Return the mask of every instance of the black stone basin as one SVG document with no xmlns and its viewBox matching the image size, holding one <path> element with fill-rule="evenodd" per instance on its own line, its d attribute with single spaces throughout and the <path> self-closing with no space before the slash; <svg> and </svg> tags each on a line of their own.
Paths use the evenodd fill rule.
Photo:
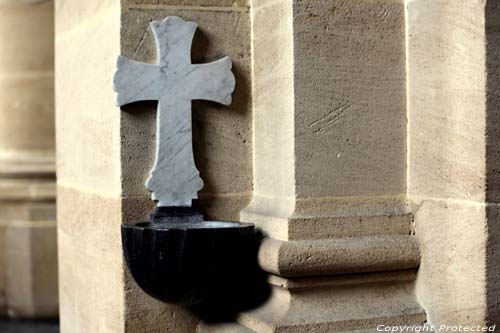
<svg viewBox="0 0 500 333">
<path fill-rule="evenodd" d="M 164 302 L 177 303 L 189 306 L 200 304 L 211 293 L 233 279 L 241 272 L 240 265 L 244 265 L 245 257 L 248 251 L 253 249 L 255 230 L 254 225 L 235 222 L 203 221 L 201 215 L 175 211 L 163 211 L 160 215 L 157 211 L 148 222 L 143 222 L 129 225 L 123 224 L 121 228 L 124 255 L 131 274 L 139 286 L 151 296 Z"/>
</svg>

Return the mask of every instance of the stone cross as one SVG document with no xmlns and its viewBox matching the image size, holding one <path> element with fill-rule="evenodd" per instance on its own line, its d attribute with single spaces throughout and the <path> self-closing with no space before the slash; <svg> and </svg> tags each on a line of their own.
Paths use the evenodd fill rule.
<svg viewBox="0 0 500 333">
<path fill-rule="evenodd" d="M 117 104 L 121 106 L 137 101 L 158 100 L 157 118 L 156 151 L 154 166 L 146 183 L 146 187 L 152 192 L 152 199 L 156 201 L 159 207 L 170 206 L 191 206 L 192 200 L 197 198 L 197 192 L 203 188 L 203 182 L 194 163 L 192 141 L 191 100 L 210 100 L 226 105 L 231 104 L 231 96 L 235 86 L 235 79 L 231 69 L 231 60 L 227 57 L 208 64 L 191 64 L 191 47 L 194 34 L 198 25 L 193 22 L 187 22 L 178 17 L 168 17 L 162 21 L 154 21 L 150 23 L 157 49 L 157 63 L 153 65 L 137 62 L 120 55 L 117 64 L 117 71 L 114 78 L 114 88 L 118 95 Z"/>
</svg>

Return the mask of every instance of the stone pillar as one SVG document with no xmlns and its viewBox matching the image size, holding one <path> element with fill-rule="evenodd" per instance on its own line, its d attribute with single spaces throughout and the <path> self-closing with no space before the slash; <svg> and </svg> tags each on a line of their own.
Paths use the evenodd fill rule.
<svg viewBox="0 0 500 333">
<path fill-rule="evenodd" d="M 53 2 L 48 0 L 28 0 L 24 1 L 2 0 L 0 4 L 0 38 L 1 42 L 0 61 L 0 314 L 15 317 L 46 317 L 57 316 L 58 311 L 55 203 L 54 115 L 54 62 Z"/>
<path fill-rule="evenodd" d="M 420 255 L 416 240 L 412 235 L 412 217 L 407 202 L 405 9 L 404 0 L 269 1 L 253 0 L 252 5 L 253 60 L 254 190 L 252 202 L 241 214 L 241 220 L 256 223 L 267 236 L 263 241 L 259 257 L 260 264 L 271 276 L 272 294 L 268 301 L 257 309 L 243 313 L 237 321 L 256 332 L 324 332 L 372 329 L 378 325 L 419 324 L 426 319 L 414 296 L 415 269 L 418 265 Z"/>
<path fill-rule="evenodd" d="M 195 102 L 193 109 L 196 163 L 206 184 L 198 204 L 208 218 L 234 220 L 250 200 L 252 182 L 250 76 L 250 23 L 249 8 L 244 0 L 215 2 L 211 1 L 176 1 L 100 1 L 56 0 L 56 63 L 58 175 L 58 229 L 60 278 L 61 332 L 195 332 L 199 319 L 184 308 L 159 302 L 146 295 L 131 278 L 123 261 L 120 232 L 121 223 L 136 222 L 147 217 L 153 208 L 149 193 L 143 185 L 153 164 L 156 103 L 139 103 L 119 109 L 115 105 L 116 95 L 113 90 L 112 83 L 117 58 L 120 53 L 138 61 L 153 62 L 155 55 L 153 38 L 148 26 L 151 20 L 176 15 L 199 23 L 200 28 L 195 37 L 192 62 L 212 61 L 225 54 L 232 58 L 238 86 L 233 96 L 234 102 L 230 108 L 204 102 Z"/>
<path fill-rule="evenodd" d="M 422 261 L 418 276 L 417 294 L 428 315 L 428 320 L 435 325 L 500 325 L 500 283 L 498 278 L 500 267 L 500 237 L 498 205 L 500 196 L 499 112 L 500 104 L 500 4 L 493 0 L 465 0 L 455 1 L 433 0 L 416 0 L 408 3 L 409 133 L 409 192 L 415 213 L 416 233 L 422 246 Z"/>
</svg>

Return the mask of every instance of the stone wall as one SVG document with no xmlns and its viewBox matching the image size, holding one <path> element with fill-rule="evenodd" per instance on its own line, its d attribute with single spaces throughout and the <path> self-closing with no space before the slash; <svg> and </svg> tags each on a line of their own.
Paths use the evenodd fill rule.
<svg viewBox="0 0 500 333">
<path fill-rule="evenodd" d="M 468 1 L 420 1 L 411 2 L 408 7 L 409 139 L 409 195 L 415 211 L 416 233 L 422 247 L 422 260 L 417 283 L 417 294 L 428 315 L 428 320 L 436 325 L 457 325 L 467 323 L 473 325 L 496 324 L 500 322 L 498 291 L 499 256 L 498 247 L 500 236 L 498 229 L 498 153 L 499 61 L 500 7 L 493 1 L 478 0 Z"/>
<path fill-rule="evenodd" d="M 252 182 L 251 155 L 250 42 L 249 7 L 241 1 L 222 5 L 214 2 L 186 3 L 180 6 L 170 3 L 123 1 L 120 5 L 112 1 L 56 1 L 56 28 L 57 76 L 58 168 L 59 230 L 60 264 L 61 331 L 74 332 L 104 331 L 151 332 L 193 332 L 199 320 L 183 308 L 158 302 L 145 295 L 130 277 L 123 263 L 119 224 L 145 219 L 153 208 L 149 194 L 143 185 L 153 163 L 156 103 L 142 103 L 125 107 L 121 110 L 115 106 L 116 95 L 113 91 L 112 82 L 117 57 L 121 53 L 137 60 L 151 62 L 155 57 L 152 36 L 148 28 L 148 22 L 171 14 L 198 21 L 200 25 L 193 47 L 193 62 L 213 61 L 223 55 L 231 56 L 238 82 L 232 107 L 222 107 L 203 102 L 193 103 L 196 161 L 206 185 L 200 196 L 199 206 L 207 216 L 216 219 L 235 219 L 250 199 Z"/>
<path fill-rule="evenodd" d="M 58 202 L 61 325 L 63 332 L 322 332 L 372 330 L 378 325 L 457 324 L 498 323 L 498 289 L 497 164 L 498 48 L 498 5 L 492 0 L 292 0 L 185 0 L 145 0 L 99 1 L 57 0 L 56 5 Z M 206 184 L 196 204 L 208 218 L 254 222 L 264 236 L 258 256 L 260 266 L 268 275 L 269 297 L 255 308 L 243 311 L 230 323 L 208 323 L 185 308 L 155 301 L 138 288 L 126 269 L 121 251 L 120 224 L 144 220 L 154 207 L 143 184 L 153 163 L 156 102 L 143 102 L 117 109 L 111 82 L 119 53 L 139 61 L 153 62 L 155 52 L 148 22 L 171 15 L 198 22 L 200 28 L 194 39 L 192 61 L 206 63 L 226 55 L 232 57 L 237 86 L 230 108 L 200 101 L 193 102 L 193 123 L 196 163 Z"/>
</svg>

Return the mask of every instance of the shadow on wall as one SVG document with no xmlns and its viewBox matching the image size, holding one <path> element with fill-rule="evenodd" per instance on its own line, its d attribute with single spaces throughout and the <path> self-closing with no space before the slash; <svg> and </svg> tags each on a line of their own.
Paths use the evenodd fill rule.
<svg viewBox="0 0 500 333">
<path fill-rule="evenodd" d="M 237 53 L 233 50 L 219 51 L 218 43 L 212 40 L 217 36 L 212 36 L 200 26 L 194 35 L 192 51 L 192 63 L 199 64 L 212 62 L 227 56 L 231 56 L 232 64 L 232 71 L 236 79 L 236 86 L 232 96 L 232 104 L 228 107 L 214 102 L 202 100 L 193 100 L 192 107 L 193 131 L 193 148 L 196 165 L 204 182 L 204 187 L 200 192 L 199 200 L 195 204 L 209 219 L 221 219 L 220 214 L 225 219 L 235 220 L 239 216 L 239 212 L 249 204 L 250 197 L 237 199 L 239 193 L 251 193 L 252 186 L 251 109 L 251 103 L 248 59 L 244 58 L 243 53 Z M 219 193 L 233 193 L 232 199 L 220 199 Z"/>
<path fill-rule="evenodd" d="M 208 298 L 202 303 L 190 309 L 204 321 L 208 323 L 227 322 L 234 321 L 239 312 L 255 308 L 266 301 L 270 294 L 270 288 L 267 282 L 267 274 L 259 268 L 257 257 L 262 235 L 257 233 L 253 243 L 245 247 L 245 253 L 237 253 L 231 254 L 231 267 L 219 268 L 227 278 L 221 277 L 215 282 Z M 218 193 L 220 185 L 213 176 L 221 176 L 220 172 L 215 171 L 220 165 L 210 160 L 208 156 L 219 156 L 227 158 L 221 151 L 215 152 L 213 147 L 207 143 L 214 140 L 214 135 L 206 125 L 216 122 L 213 112 L 207 112 L 207 108 L 232 113 L 230 122 L 247 123 L 247 119 L 244 119 L 250 103 L 250 84 L 244 69 L 240 68 L 241 65 L 239 59 L 233 59 L 233 66 L 232 70 L 236 78 L 236 88 L 233 94 L 233 102 L 229 110 L 213 102 L 201 101 L 193 101 L 193 135 L 195 160 L 205 184 L 203 192 L 212 193 Z M 210 37 L 199 27 L 194 37 L 192 53 L 193 63 L 205 63 L 221 58 L 223 54 L 216 54 L 211 48 Z M 218 143 L 227 147 L 220 146 L 220 150 L 230 148 L 233 152 L 232 158 L 240 159 L 248 155 L 246 159 L 251 160 L 251 151 L 246 147 L 245 134 L 242 134 L 243 138 L 232 138 L 231 146 L 222 141 Z M 198 200 L 195 205 L 209 218 L 214 218 L 211 213 L 213 209 L 213 200 Z M 238 168 L 233 172 L 251 174 L 251 170 L 242 170 L 241 165 L 232 163 L 231 166 Z M 243 201 L 242 206 L 230 208 L 236 214 L 249 203 Z M 226 137 L 226 133 L 218 133 L 217 136 Z M 224 215 L 235 215 L 230 212 L 225 212 Z M 241 143 L 235 143 L 241 139 Z M 245 128 L 241 131 L 246 133 Z M 251 187 L 250 183 L 246 186 Z"/>
<path fill-rule="evenodd" d="M 486 152 L 487 186 L 486 198 L 488 203 L 500 203 L 500 97 L 500 4 L 498 0 L 487 0 L 485 9 L 486 41 L 487 91 L 487 112 L 486 127 L 487 143 Z M 500 325 L 500 212 L 497 206 L 487 205 L 488 236 L 486 265 L 487 273 L 486 280 L 487 286 L 487 319 L 488 325 Z"/>
<path fill-rule="evenodd" d="M 267 274 L 259 267 L 257 258 L 258 252 L 262 238 L 262 234 L 258 233 L 255 238 L 254 241 L 245 253 L 235 253 L 231 254 L 233 265 L 221 270 L 228 272 L 228 279 L 223 277 L 215 282 L 207 299 L 202 303 L 190 309 L 205 322 L 210 323 L 230 322 L 234 321 L 239 313 L 248 310 L 258 307 L 267 300 L 270 294 L 270 288 L 267 282 Z"/>
<path fill-rule="evenodd" d="M 205 322 L 227 322 L 234 321 L 239 312 L 258 307 L 269 297 L 270 289 L 267 280 L 267 274 L 260 269 L 257 260 L 258 251 L 262 235 L 257 235 L 254 243 L 246 254 L 235 253 L 233 260 L 233 265 L 230 269 L 231 280 L 218 280 L 207 300 L 201 304 L 190 309 Z M 207 139 L 205 124 L 209 123 L 210 114 L 205 108 L 223 109 L 223 107 L 215 103 L 204 101 L 193 101 L 193 133 L 195 157 L 197 165 L 206 165 L 207 156 L 210 152 L 206 145 Z M 249 82 L 239 66 L 238 62 L 233 61 L 233 70 L 237 82 L 236 89 L 233 95 L 233 103 L 230 110 L 226 112 L 238 113 L 238 117 L 243 117 L 250 99 L 249 92 Z M 212 61 L 222 57 L 222 55 L 218 55 L 212 58 L 206 58 L 205 55 L 211 54 L 209 38 L 200 27 L 195 34 L 192 53 L 193 63 L 203 63 Z M 217 186 L 213 176 L 216 172 L 199 168 L 205 183 L 204 192 L 217 192 Z M 211 205 L 210 200 L 205 200 L 201 203 L 197 203 L 201 211 L 210 217 Z M 237 207 L 237 211 L 244 207 Z"/>
</svg>

